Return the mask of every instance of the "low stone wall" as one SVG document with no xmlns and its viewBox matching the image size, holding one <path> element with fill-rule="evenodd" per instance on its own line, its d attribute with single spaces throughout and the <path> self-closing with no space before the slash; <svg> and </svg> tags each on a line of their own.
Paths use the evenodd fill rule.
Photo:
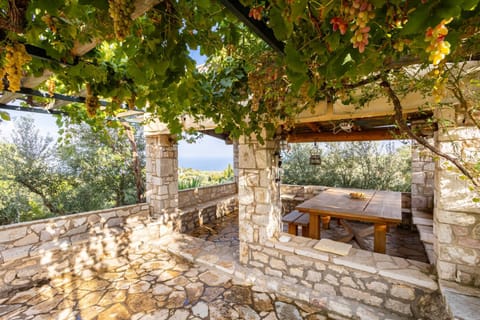
<svg viewBox="0 0 480 320">
<path fill-rule="evenodd" d="M 291 297 L 300 299 L 328 309 L 349 318 L 374 319 L 384 319 L 380 314 L 359 314 L 366 311 L 361 305 L 369 306 L 397 314 L 402 318 L 433 318 L 425 315 L 432 308 L 443 309 L 437 283 L 430 265 L 420 262 L 352 248 L 347 256 L 341 256 L 312 248 L 319 241 L 301 237 L 292 237 L 283 233 L 283 238 L 289 238 L 289 242 L 280 242 L 275 240 L 267 241 L 263 246 L 248 244 L 248 267 L 252 273 L 257 272 L 283 281 L 279 288 L 271 288 Z M 354 303 L 342 303 L 343 299 Z"/>
<path fill-rule="evenodd" d="M 238 210 L 238 201 L 236 183 L 224 184 L 200 188 L 190 189 L 179 191 L 179 211 L 174 222 L 174 230 L 180 232 L 188 232 L 204 224 L 212 222 L 219 218 Z"/>
<path fill-rule="evenodd" d="M 139 245 L 148 240 L 149 236 L 158 238 L 162 228 L 150 220 L 150 211 L 148 203 L 133 205 L 104 210 L 76 214 L 0 227 L 0 297 L 11 290 L 29 287 L 47 280 L 51 277 L 67 272 L 85 272 L 89 267 L 102 268 L 97 263 L 106 257 L 121 255 L 124 249 L 129 246 Z"/>
<path fill-rule="evenodd" d="M 286 214 L 294 210 L 296 206 L 305 201 L 317 195 L 317 194 L 325 189 L 325 187 L 321 186 L 307 185 L 309 186 L 297 185 L 293 185 L 281 184 L 280 190 L 282 205 L 283 214 Z"/>
<path fill-rule="evenodd" d="M 237 186 L 235 182 L 223 184 L 210 186 L 198 188 L 182 190 L 178 192 L 179 196 L 179 209 L 195 206 L 221 198 L 238 194 L 237 193 Z"/>
</svg>

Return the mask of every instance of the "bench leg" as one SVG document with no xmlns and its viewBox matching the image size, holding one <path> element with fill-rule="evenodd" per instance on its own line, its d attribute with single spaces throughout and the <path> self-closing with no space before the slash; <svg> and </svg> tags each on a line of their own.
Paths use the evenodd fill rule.
<svg viewBox="0 0 480 320">
<path fill-rule="evenodd" d="M 294 235 L 298 235 L 298 232 L 297 225 L 296 225 L 293 223 L 288 223 L 288 233 Z"/>
<path fill-rule="evenodd" d="M 308 237 L 309 235 L 309 227 L 308 225 L 306 226 L 302 226 L 302 236 L 304 237 Z"/>
<path fill-rule="evenodd" d="M 323 229 L 326 230 L 330 229 L 329 225 L 330 223 L 331 217 L 329 216 L 323 216 L 321 217 L 322 225 Z"/>
</svg>

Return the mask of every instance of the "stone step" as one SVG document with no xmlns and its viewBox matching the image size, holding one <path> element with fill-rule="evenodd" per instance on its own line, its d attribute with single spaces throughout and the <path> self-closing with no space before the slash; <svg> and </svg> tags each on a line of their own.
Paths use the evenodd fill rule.
<svg viewBox="0 0 480 320">
<path fill-rule="evenodd" d="M 420 240 L 423 242 L 430 243 L 428 244 L 433 244 L 435 238 L 433 234 L 433 226 L 417 225 L 417 228 L 419 232 L 420 236 Z"/>
<path fill-rule="evenodd" d="M 424 211 L 422 211 L 414 209 L 413 211 L 412 209 L 412 216 L 418 218 L 428 219 L 433 220 L 433 213 Z"/>
<path fill-rule="evenodd" d="M 434 251 L 433 245 L 429 243 L 424 242 L 423 244 L 424 244 L 425 251 L 427 255 L 428 259 L 431 265 L 436 263 L 436 255 Z"/>
<path fill-rule="evenodd" d="M 475 320 L 479 319 L 480 301 L 480 289 L 471 287 L 463 286 L 456 283 L 442 280 L 439 281 L 441 291 L 443 295 L 446 305 L 453 319 Z"/>
<path fill-rule="evenodd" d="M 421 218 L 417 217 L 413 217 L 413 223 L 418 226 L 419 225 L 429 226 L 433 226 L 433 220 L 431 219 Z"/>
</svg>

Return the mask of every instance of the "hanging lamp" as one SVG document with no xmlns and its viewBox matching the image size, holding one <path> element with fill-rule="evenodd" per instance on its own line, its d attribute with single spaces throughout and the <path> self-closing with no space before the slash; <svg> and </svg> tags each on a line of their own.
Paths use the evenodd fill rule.
<svg viewBox="0 0 480 320">
<path fill-rule="evenodd" d="M 318 146 L 316 142 L 314 142 L 314 146 L 313 147 L 310 151 L 310 165 L 321 165 L 321 151 Z"/>
</svg>

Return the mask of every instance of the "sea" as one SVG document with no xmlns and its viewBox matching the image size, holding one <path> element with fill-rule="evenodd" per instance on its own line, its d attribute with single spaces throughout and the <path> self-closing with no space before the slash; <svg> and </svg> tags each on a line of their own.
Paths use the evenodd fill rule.
<svg viewBox="0 0 480 320">
<path fill-rule="evenodd" d="M 229 163 L 233 167 L 233 157 L 206 157 L 192 158 L 182 157 L 179 154 L 179 168 L 189 168 L 206 171 L 222 171 L 226 169 Z"/>
</svg>

